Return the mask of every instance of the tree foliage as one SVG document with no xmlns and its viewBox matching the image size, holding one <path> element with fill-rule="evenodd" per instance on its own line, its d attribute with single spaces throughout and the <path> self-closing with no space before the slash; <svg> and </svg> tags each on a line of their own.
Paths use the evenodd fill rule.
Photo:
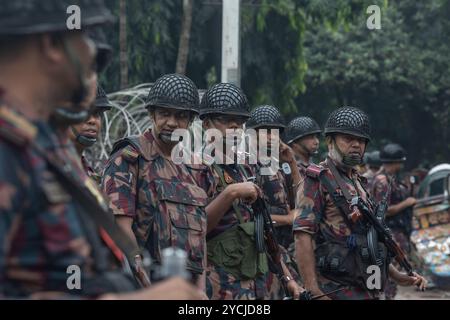
<svg viewBox="0 0 450 320">
<path fill-rule="evenodd" d="M 367 111 L 371 117 L 374 128 L 374 139 L 372 147 L 378 147 L 389 140 L 404 144 L 410 156 L 411 165 L 416 165 L 426 159 L 430 162 L 446 161 L 450 157 L 449 126 L 450 76 L 449 43 L 450 31 L 450 3 L 445 0 L 414 1 L 397 0 L 241 0 L 241 84 L 252 105 L 267 103 L 276 105 L 290 118 L 300 115 L 312 115 L 322 124 L 331 110 L 342 105 L 355 105 Z M 181 0 L 127 0 L 129 75 L 130 85 L 153 81 L 162 74 L 175 72 L 183 9 Z M 196 0 L 194 4 L 187 73 L 202 90 L 220 80 L 222 7 L 220 0 Z M 119 60 L 117 54 L 102 79 L 108 91 L 118 90 L 119 86 Z M 367 7 L 373 4 L 381 6 L 381 30 L 370 30 L 366 28 Z M 118 25 L 107 30 L 110 41 L 118 53 Z M 109 7 L 118 14 L 118 0 L 107 0 Z"/>
</svg>

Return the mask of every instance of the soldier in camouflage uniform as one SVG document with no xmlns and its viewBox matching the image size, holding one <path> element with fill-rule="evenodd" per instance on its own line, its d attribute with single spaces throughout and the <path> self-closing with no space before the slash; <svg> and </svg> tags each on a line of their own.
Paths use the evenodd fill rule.
<svg viewBox="0 0 450 320">
<path fill-rule="evenodd" d="M 258 140 L 258 147 L 256 151 L 260 151 L 262 147 L 260 139 L 265 132 L 259 129 L 266 129 L 267 151 L 271 151 L 270 160 L 275 161 L 278 168 L 281 164 L 289 165 L 288 169 L 285 167 L 281 168 L 272 174 L 265 174 L 260 170 L 264 167 L 269 169 L 268 165 L 265 165 L 258 161 L 256 165 L 252 166 L 256 175 L 256 182 L 263 192 L 266 201 L 270 207 L 271 216 L 276 228 L 277 241 L 281 246 L 284 261 L 294 279 L 300 284 L 300 280 L 295 262 L 295 256 L 292 251 L 288 253 L 288 249 L 294 247 L 294 243 L 292 233 L 292 225 L 295 214 L 294 196 L 295 192 L 294 189 L 300 178 L 299 172 L 294 153 L 291 148 L 279 140 L 279 154 L 273 154 L 274 150 L 271 147 L 272 130 L 275 129 L 279 130 L 275 138 L 279 139 L 282 134 L 285 127 L 283 116 L 276 107 L 268 105 L 257 106 L 251 113 L 250 117 L 246 124 L 246 129 L 256 129 Z M 280 290 L 278 280 L 274 279 L 274 284 L 271 288 L 272 293 L 271 296 L 275 298 L 281 296 L 279 290 Z M 258 156 L 265 156 L 264 152 Z M 273 273 L 270 278 L 274 278 Z"/>
<path fill-rule="evenodd" d="M 374 205 L 365 187 L 365 181 L 357 173 L 355 167 L 360 163 L 370 138 L 370 123 L 367 115 L 357 108 L 346 107 L 335 110 L 330 116 L 325 126 L 325 132 L 328 149 L 328 158 L 318 166 L 310 165 L 306 172 L 306 178 L 298 193 L 298 204 L 299 214 L 295 219 L 293 228 L 296 242 L 297 260 L 306 289 L 315 294 L 327 293 L 339 288 L 346 288 L 327 297 L 334 299 L 373 299 L 379 296 L 378 288 L 369 289 L 367 284 L 368 275 L 367 266 L 374 264 L 375 257 L 380 264 L 380 282 L 382 286 L 388 276 L 401 285 L 417 285 L 421 288 L 426 287 L 426 280 L 416 273 L 412 276 L 401 273 L 390 263 L 384 244 L 376 241 L 368 241 L 369 234 L 365 223 L 360 219 L 356 208 L 349 205 L 349 198 L 359 197 L 369 209 L 373 210 Z"/>
<path fill-rule="evenodd" d="M 204 188 L 209 170 L 208 166 L 193 164 L 176 164 L 170 155 L 179 142 L 171 140 L 172 133 L 177 129 L 187 129 L 198 112 L 199 104 L 198 90 L 193 82 L 183 75 L 171 74 L 159 77 L 150 90 L 146 105 L 154 126 L 140 136 L 130 137 L 115 143 L 111 156 L 106 165 L 102 181 L 103 192 L 111 199 L 110 207 L 117 221 L 132 238 L 136 240 L 140 247 L 145 248 L 156 263 L 161 263 L 161 250 L 168 247 L 179 247 L 188 253 L 188 268 L 195 282 L 204 289 L 204 279 L 206 244 L 206 223 L 205 204 L 211 192 Z"/>
<path fill-rule="evenodd" d="M 97 95 L 94 104 L 91 108 L 90 113 L 87 120 L 80 124 L 73 125 L 69 131 L 70 137 L 75 145 L 78 154 L 81 158 L 82 166 L 89 177 L 93 179 L 99 184 L 101 179 L 101 177 L 92 167 L 84 155 L 85 149 L 91 147 L 96 143 L 101 132 L 102 120 L 102 116 L 104 112 L 108 111 L 112 108 L 112 104 L 108 99 L 105 92 L 101 86 L 97 85 Z"/>
<path fill-rule="evenodd" d="M 379 171 L 381 166 L 380 155 L 380 151 L 376 150 L 368 154 L 367 161 L 368 170 L 362 175 L 367 179 L 367 184 L 368 186 L 372 186 L 374 177 L 378 174 L 378 170 Z"/>
<path fill-rule="evenodd" d="M 117 248 L 110 240 L 106 246 L 91 216 L 72 196 L 72 192 L 58 180 L 61 176 L 55 168 L 56 162 L 68 176 L 79 181 L 89 179 L 71 172 L 71 166 L 64 167 L 66 161 L 58 151 L 60 146 L 56 132 L 49 124 L 49 117 L 61 102 L 72 101 L 73 108 L 66 114 L 75 114 L 81 111 L 78 107 L 86 96 L 88 79 L 95 56 L 94 44 L 80 31 L 73 32 L 66 30 L 67 8 L 75 3 L 83 11 L 82 28 L 111 21 L 112 17 L 103 5 L 103 1 L 20 0 L 12 2 L 4 2 L 0 8 L 0 117 L 0 245 L 0 297 L 13 298 L 135 298 L 164 298 L 164 291 L 176 288 L 194 298 L 200 297 L 185 282 L 178 280 L 164 283 L 160 286 L 138 292 L 133 281 L 122 272 L 118 263 L 112 266 L 108 262 Z M 81 273 L 81 288 L 68 289 L 68 266 L 77 266 Z"/>
<path fill-rule="evenodd" d="M 213 185 L 214 189 L 213 200 L 207 205 L 208 224 L 207 245 L 208 249 L 207 276 L 207 294 L 210 299 L 231 299 L 235 300 L 248 299 L 262 299 L 268 296 L 268 267 L 265 254 L 256 252 L 254 214 L 251 205 L 261 193 L 260 189 L 252 182 L 246 180 L 255 174 L 251 167 L 245 164 L 240 164 L 235 161 L 231 164 L 225 164 L 225 158 L 230 154 L 224 154 L 225 148 L 236 145 L 234 139 L 227 135 L 227 130 L 238 135 L 244 124 L 249 117 L 249 107 L 246 96 L 241 89 L 231 84 L 220 83 L 215 85 L 208 90 L 202 98 L 200 116 L 203 121 L 203 127 L 208 130 L 215 129 L 225 137 L 221 144 L 213 150 L 214 158 L 208 160 L 213 172 Z M 291 293 L 298 296 L 299 289 L 288 270 L 284 266 L 285 280 L 288 284 Z M 210 146 L 211 141 L 207 141 L 206 149 Z"/>
<path fill-rule="evenodd" d="M 381 201 L 384 195 L 389 192 L 388 202 L 389 206 L 386 215 L 386 223 L 392 231 L 395 240 L 406 253 L 410 253 L 410 234 L 412 230 L 412 208 L 416 202 L 415 198 L 409 196 L 409 192 L 407 186 L 402 183 L 397 177 L 401 170 L 406 159 L 406 154 L 403 148 L 397 144 L 391 143 L 384 146 L 380 153 L 380 159 L 382 166 L 378 174 L 373 178 L 372 191 L 372 195 L 377 201 Z M 385 295 L 387 299 L 394 299 L 397 291 L 395 283 L 390 281 L 385 291 Z"/>
<path fill-rule="evenodd" d="M 298 117 L 289 122 L 285 134 L 285 142 L 294 150 L 301 176 L 305 177 L 306 169 L 311 162 L 311 157 L 318 153 L 319 145 L 319 134 L 321 133 L 321 129 L 314 119 L 307 117 Z"/>
</svg>

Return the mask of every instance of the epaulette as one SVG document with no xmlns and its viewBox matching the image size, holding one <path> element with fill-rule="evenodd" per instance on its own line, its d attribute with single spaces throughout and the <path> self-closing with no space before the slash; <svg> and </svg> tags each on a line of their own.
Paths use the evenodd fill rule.
<svg viewBox="0 0 450 320">
<path fill-rule="evenodd" d="M 0 107 L 0 135 L 7 140 L 12 143 L 19 146 L 23 146 L 34 140 L 36 136 L 37 132 L 37 128 L 30 122 L 26 119 L 5 107 Z"/>
<path fill-rule="evenodd" d="M 307 176 L 313 178 L 317 179 L 320 175 L 321 173 L 324 169 L 323 167 L 315 164 L 310 164 L 306 169 L 305 171 Z"/>
<path fill-rule="evenodd" d="M 136 162 L 140 154 L 135 150 L 133 146 L 129 145 L 122 149 L 122 153 L 121 154 L 124 159 L 129 162 L 134 163 Z"/>
<path fill-rule="evenodd" d="M 141 155 L 140 150 L 139 138 L 132 136 L 134 137 L 130 137 L 117 141 L 113 146 L 113 148 L 111 152 L 111 155 L 116 153 L 120 151 L 121 156 L 127 161 L 131 163 L 135 163 L 140 155 Z"/>
</svg>

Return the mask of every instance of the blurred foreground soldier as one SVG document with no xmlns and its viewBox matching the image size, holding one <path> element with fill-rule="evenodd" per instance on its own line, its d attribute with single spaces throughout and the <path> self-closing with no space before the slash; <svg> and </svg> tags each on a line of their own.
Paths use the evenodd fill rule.
<svg viewBox="0 0 450 320">
<path fill-rule="evenodd" d="M 220 146 L 216 143 L 212 151 L 214 157 L 210 162 L 213 173 L 213 199 L 206 208 L 208 229 L 207 240 L 208 255 L 207 294 L 210 299 L 246 300 L 263 299 L 269 295 L 267 285 L 269 269 L 266 254 L 257 250 L 256 240 L 255 213 L 252 206 L 261 194 L 261 189 L 249 178 L 254 177 L 254 173 L 248 165 L 238 163 L 232 159 L 237 153 L 228 154 L 225 150 L 239 145 L 243 138 L 242 129 L 250 115 L 248 102 L 243 90 L 231 84 L 221 83 L 211 87 L 202 98 L 200 114 L 204 129 L 214 130 L 221 135 Z M 284 280 L 293 297 L 299 294 L 299 288 L 284 265 L 283 271 L 285 275 Z M 213 140 L 207 140 L 205 150 L 211 147 Z"/>
<path fill-rule="evenodd" d="M 169 74 L 159 78 L 151 88 L 145 105 L 154 125 L 140 136 L 129 137 L 115 144 L 105 168 L 102 184 L 103 191 L 111 199 L 110 207 L 114 214 L 118 223 L 138 245 L 148 251 L 155 262 L 161 264 L 161 250 L 168 247 L 179 247 L 188 253 L 187 267 L 195 283 L 204 290 L 205 283 L 206 239 L 206 218 L 205 207 L 208 196 L 203 187 L 209 168 L 203 165 L 175 163 L 172 158 L 172 151 L 180 141 L 171 141 L 172 133 L 178 129 L 187 130 L 198 111 L 199 105 L 198 91 L 194 83 L 187 77 L 177 74 Z"/>
<path fill-rule="evenodd" d="M 255 129 L 257 134 L 257 148 L 258 160 L 265 157 L 276 162 L 278 170 L 270 174 L 265 174 L 261 169 L 263 168 L 270 169 L 268 160 L 265 165 L 260 162 L 253 166 L 256 174 L 256 182 L 263 192 L 272 219 L 275 227 L 278 244 L 282 246 L 281 249 L 284 261 L 294 279 L 299 283 L 299 278 L 294 255 L 288 255 L 288 248 L 293 247 L 294 243 L 292 233 L 292 225 L 295 215 L 294 192 L 295 186 L 300 179 L 300 177 L 294 153 L 291 148 L 282 142 L 279 138 L 285 127 L 284 122 L 284 118 L 276 107 L 268 105 L 257 106 L 251 113 L 250 117 L 246 124 L 246 129 Z M 276 285 L 272 286 L 272 291 L 276 298 L 281 295 L 277 291 L 280 289 L 277 281 L 275 280 Z M 272 139 L 279 139 L 275 143 L 279 143 L 279 148 L 277 154 L 271 145 Z M 278 130 L 276 136 L 273 130 Z M 266 141 L 266 146 L 262 143 Z M 289 186 L 286 181 L 290 181 Z"/>
<path fill-rule="evenodd" d="M 381 201 L 384 195 L 388 192 L 388 207 L 386 215 L 386 223 L 391 230 L 397 242 L 406 253 L 410 253 L 410 236 L 412 229 L 412 209 L 416 202 L 415 198 L 409 196 L 409 192 L 407 186 L 402 183 L 398 177 L 403 167 L 406 160 L 406 154 L 403 148 L 397 144 L 391 143 L 384 146 L 380 153 L 380 160 L 382 163 L 381 171 L 374 177 L 372 188 L 372 195 L 377 201 Z M 387 299 L 394 299 L 397 289 L 395 283 L 390 282 L 385 293 Z"/>
<path fill-rule="evenodd" d="M 314 119 L 307 117 L 299 117 L 292 120 L 288 125 L 286 129 L 285 136 L 286 143 L 293 149 L 296 157 L 298 166 L 300 170 L 300 174 L 304 177 L 307 168 L 311 162 L 311 158 L 318 153 L 319 145 L 319 134 L 321 133 L 321 129 Z"/>
<path fill-rule="evenodd" d="M 293 228 L 296 240 L 297 261 L 306 290 L 310 290 L 315 295 L 332 292 L 339 288 L 343 290 L 329 294 L 328 298 L 337 299 L 376 299 L 388 276 L 401 285 L 417 285 L 424 289 L 426 280 L 411 270 L 411 275 L 401 273 L 391 265 L 387 248 L 393 250 L 395 243 L 384 235 L 385 228 L 379 223 L 377 216 L 383 214 L 383 206 L 375 206 L 364 187 L 364 181 L 357 173 L 355 168 L 361 161 L 370 138 L 370 123 L 367 115 L 357 108 L 345 107 L 336 110 L 330 115 L 325 126 L 325 134 L 329 152 L 327 159 L 318 166 L 310 165 L 306 171 L 307 176 L 298 194 L 298 204 L 299 214 L 295 220 Z M 379 267 L 379 283 L 375 285 L 368 280 L 372 273 L 367 273 L 367 268 L 374 265 Z M 399 254 L 398 259 L 407 264 Z"/>
<path fill-rule="evenodd" d="M 367 184 L 368 186 L 372 186 L 373 180 L 375 176 L 379 171 L 381 166 L 380 155 L 380 151 L 376 150 L 368 154 L 367 161 L 368 170 L 362 175 L 367 179 Z"/>
<path fill-rule="evenodd" d="M 91 108 L 87 120 L 79 124 L 73 125 L 69 131 L 71 140 L 73 141 L 78 154 L 81 158 L 83 168 L 88 176 L 94 179 L 99 185 L 101 177 L 91 166 L 83 154 L 86 148 L 92 147 L 98 140 L 101 133 L 102 119 L 104 112 L 108 111 L 112 108 L 112 104 L 108 99 L 105 92 L 101 86 L 97 86 L 97 95 L 93 106 Z"/>
<path fill-rule="evenodd" d="M 80 183 L 85 177 L 75 177 L 64 165 L 65 159 L 59 159 L 59 153 L 52 151 L 59 148 L 58 137 L 53 127 L 49 125 L 49 119 L 61 102 L 70 101 L 68 109 L 62 111 L 62 118 L 81 118 L 79 104 L 86 99 L 95 63 L 95 44 L 81 31 L 68 31 L 66 23 L 68 18 L 67 7 L 77 4 L 82 10 L 82 28 L 112 21 L 112 17 L 101 1 L 20 0 L 12 2 L 4 0 L 0 8 L 0 192 L 0 298 L 66 299 L 73 298 L 144 299 L 182 298 L 200 298 L 196 290 L 180 279 L 175 279 L 149 289 L 137 291 L 135 281 L 120 270 L 119 263 L 115 268 L 107 262 L 114 259 L 117 248 L 112 240 L 106 246 L 100 236 L 99 226 L 79 199 L 92 200 L 94 196 L 88 192 L 88 186 Z M 79 285 L 67 278 L 74 275 L 67 272 L 71 266 L 79 267 Z M 94 202 L 99 208 L 101 203 Z"/>
</svg>

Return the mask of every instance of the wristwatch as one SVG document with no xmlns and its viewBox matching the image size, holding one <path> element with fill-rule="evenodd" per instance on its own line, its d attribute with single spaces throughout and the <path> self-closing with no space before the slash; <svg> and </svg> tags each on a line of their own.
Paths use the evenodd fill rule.
<svg viewBox="0 0 450 320">
<path fill-rule="evenodd" d="M 290 281 L 294 279 L 292 278 L 291 277 L 287 275 L 283 275 L 283 277 L 281 278 L 284 283 L 286 284 Z"/>
</svg>

